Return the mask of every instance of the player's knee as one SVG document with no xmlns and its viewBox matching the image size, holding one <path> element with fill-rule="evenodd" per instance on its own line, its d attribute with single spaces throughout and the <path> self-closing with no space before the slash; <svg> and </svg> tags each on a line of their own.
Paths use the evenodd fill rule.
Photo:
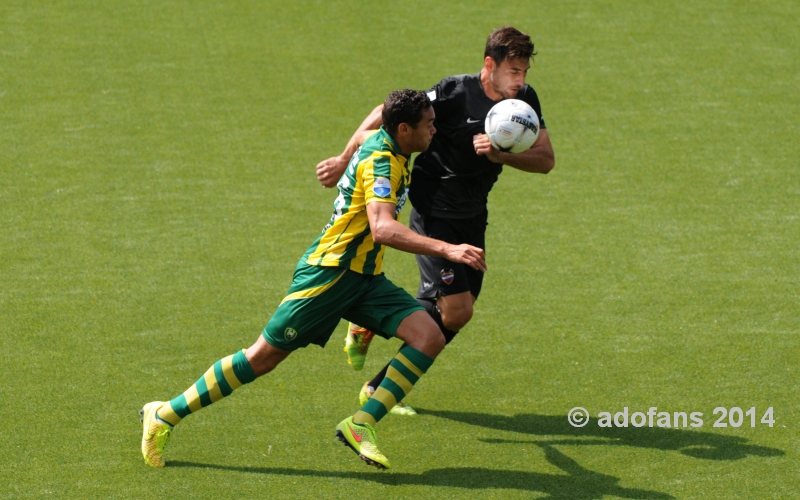
<svg viewBox="0 0 800 500">
<path fill-rule="evenodd" d="M 445 327 L 446 328 L 455 332 L 461 330 L 471 319 L 473 315 L 473 308 L 472 304 L 466 304 L 456 308 L 449 308 L 445 311 L 441 311 L 442 317 L 442 322 Z"/>
<path fill-rule="evenodd" d="M 405 340 L 408 344 L 432 358 L 435 358 L 444 348 L 446 342 L 444 336 L 438 326 L 431 321 L 419 330 L 416 335 L 413 335 L 409 340 Z"/>
<path fill-rule="evenodd" d="M 270 372 L 288 356 L 290 352 L 281 350 L 275 348 L 265 341 L 263 337 L 259 335 L 259 339 L 249 348 L 245 351 L 245 355 L 255 375 L 259 377 Z"/>
<path fill-rule="evenodd" d="M 430 357 L 434 357 L 440 353 L 444 348 L 446 344 L 446 338 L 437 326 L 426 333 L 425 343 L 427 344 L 426 352 Z"/>
<path fill-rule="evenodd" d="M 401 322 L 398 328 L 396 335 L 410 346 L 422 352 L 432 358 L 435 358 L 444 347 L 445 343 L 445 339 L 440 329 L 431 317 L 426 313 L 422 311 L 418 311 L 413 313 Z"/>
</svg>

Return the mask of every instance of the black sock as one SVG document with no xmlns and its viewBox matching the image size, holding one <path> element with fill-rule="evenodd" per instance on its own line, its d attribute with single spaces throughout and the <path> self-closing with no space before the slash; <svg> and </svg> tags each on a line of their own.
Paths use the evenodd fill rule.
<svg viewBox="0 0 800 500">
<path fill-rule="evenodd" d="M 389 367 L 388 363 L 368 384 L 371 389 L 374 390 L 378 388 L 385 377 Z M 403 346 L 407 345 L 404 342 Z"/>
</svg>

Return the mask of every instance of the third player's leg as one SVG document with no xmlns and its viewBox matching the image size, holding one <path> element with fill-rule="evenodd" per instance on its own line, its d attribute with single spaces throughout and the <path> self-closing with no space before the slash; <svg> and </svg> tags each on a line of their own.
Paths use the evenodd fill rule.
<svg viewBox="0 0 800 500">
<path fill-rule="evenodd" d="M 471 319 L 473 315 L 473 304 L 477 298 L 468 291 L 451 295 L 442 296 L 437 299 L 437 305 L 441 314 L 443 325 L 449 330 L 457 332 L 463 328 Z"/>
</svg>

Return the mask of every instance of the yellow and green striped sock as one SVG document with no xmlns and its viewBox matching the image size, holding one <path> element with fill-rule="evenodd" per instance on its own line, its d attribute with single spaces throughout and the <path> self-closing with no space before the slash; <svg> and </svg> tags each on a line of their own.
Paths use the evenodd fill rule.
<svg viewBox="0 0 800 500">
<path fill-rule="evenodd" d="M 353 422 L 359 424 L 368 423 L 372 425 L 381 420 L 386 414 L 398 401 L 402 401 L 411 390 L 420 377 L 429 369 L 434 360 L 423 353 L 409 346 L 404 346 L 390 363 L 385 377 L 369 400 L 353 417 Z"/>
<path fill-rule="evenodd" d="M 243 350 L 230 356 L 223 358 L 210 367 L 200 379 L 182 394 L 175 398 L 158 410 L 156 417 L 160 420 L 174 426 L 178 424 L 184 417 L 222 399 L 244 384 L 252 382 L 256 377 L 248 360 Z"/>
</svg>

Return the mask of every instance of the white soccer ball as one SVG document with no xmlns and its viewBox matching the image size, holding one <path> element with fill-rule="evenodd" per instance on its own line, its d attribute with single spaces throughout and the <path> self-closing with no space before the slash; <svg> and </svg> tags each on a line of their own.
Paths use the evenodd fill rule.
<svg viewBox="0 0 800 500">
<path fill-rule="evenodd" d="M 538 116 L 531 106 L 522 100 L 514 99 L 505 99 L 494 105 L 487 115 L 485 122 L 485 130 L 493 145 L 498 149 L 505 152 L 518 153 L 529 149 L 537 139 L 540 127 Z"/>
</svg>

